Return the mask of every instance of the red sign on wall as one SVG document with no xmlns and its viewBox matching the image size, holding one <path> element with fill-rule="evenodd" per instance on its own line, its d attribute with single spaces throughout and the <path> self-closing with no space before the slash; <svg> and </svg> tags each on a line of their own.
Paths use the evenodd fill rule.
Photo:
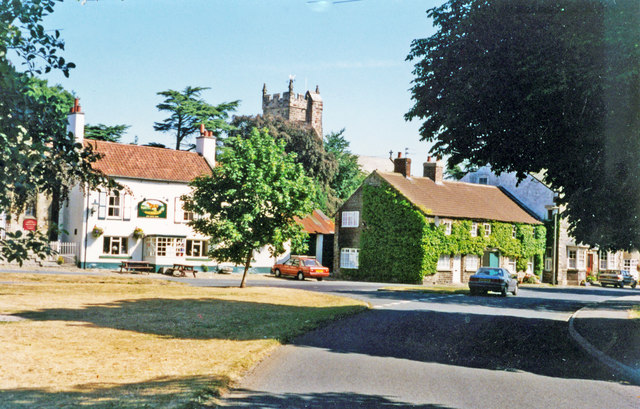
<svg viewBox="0 0 640 409">
<path fill-rule="evenodd" d="M 23 229 L 27 231 L 35 231 L 37 227 L 37 219 L 33 219 L 29 218 L 31 219 L 24 219 L 23 222 Z"/>
</svg>

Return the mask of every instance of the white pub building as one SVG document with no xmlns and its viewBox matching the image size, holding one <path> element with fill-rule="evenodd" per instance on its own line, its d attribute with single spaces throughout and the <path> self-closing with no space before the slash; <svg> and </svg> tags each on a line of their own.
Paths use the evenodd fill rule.
<svg viewBox="0 0 640 409">
<path fill-rule="evenodd" d="M 193 231 L 187 224 L 195 215 L 183 210 L 181 196 L 190 193 L 189 182 L 199 176 L 211 174 L 211 170 L 215 165 L 216 140 L 210 131 L 201 131 L 201 135 L 196 139 L 196 151 L 193 152 L 84 139 L 84 117 L 77 100 L 69 116 L 69 129 L 79 143 L 92 146 L 95 152 L 104 156 L 92 165 L 125 188 L 120 191 L 87 191 L 78 187 L 74 188 L 61 211 L 60 224 L 67 233 L 62 237 L 62 241 L 75 242 L 77 246 L 77 264 L 83 268 L 119 268 L 122 261 L 144 261 L 154 266 L 155 271 L 163 267 L 171 267 L 175 264 L 191 265 L 196 270 L 219 267 L 219 263 L 207 256 L 208 238 Z M 255 255 L 252 264 L 253 271 L 266 271 L 276 262 L 265 249 Z"/>
</svg>

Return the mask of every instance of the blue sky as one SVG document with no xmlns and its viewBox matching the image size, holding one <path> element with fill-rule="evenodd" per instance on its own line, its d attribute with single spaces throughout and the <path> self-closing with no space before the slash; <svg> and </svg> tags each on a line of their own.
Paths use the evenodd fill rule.
<svg viewBox="0 0 640 409">
<path fill-rule="evenodd" d="M 137 135 L 139 143 L 158 142 L 173 146 L 172 136 L 153 131 L 153 123 L 166 117 L 154 107 L 162 100 L 156 92 L 170 89 L 183 90 L 187 85 L 211 87 L 203 95 L 207 102 L 214 104 L 239 99 L 241 103 L 237 114 L 260 114 L 262 86 L 266 83 L 269 94 L 287 91 L 289 75 L 295 75 L 294 91 L 301 93 L 318 85 L 324 101 L 324 133 L 345 128 L 353 153 L 374 156 L 388 156 L 388 150 L 403 151 L 409 147 L 410 157 L 421 162 L 426 157 L 429 145 L 418 140 L 419 122 L 406 123 L 403 116 L 412 105 L 410 94 L 412 64 L 405 61 L 412 40 L 434 34 L 432 23 L 425 10 L 441 4 L 444 0 L 369 0 L 318 7 L 301 0 L 107 0 L 81 2 L 66 0 L 45 21 L 46 29 L 60 29 L 66 44 L 65 58 L 77 65 L 67 80 L 60 73 L 46 76 L 51 83 L 58 83 L 80 97 L 87 124 L 127 124 L 132 126 L 122 142 L 132 142 Z"/>
</svg>

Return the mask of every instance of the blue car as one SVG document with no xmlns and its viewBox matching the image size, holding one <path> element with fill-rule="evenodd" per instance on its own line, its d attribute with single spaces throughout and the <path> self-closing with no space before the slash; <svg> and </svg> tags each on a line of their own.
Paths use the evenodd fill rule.
<svg viewBox="0 0 640 409">
<path fill-rule="evenodd" d="M 469 286 L 471 295 L 485 294 L 489 291 L 498 292 L 505 296 L 510 292 L 515 296 L 518 290 L 518 283 L 516 279 L 514 279 L 509 271 L 503 268 L 491 267 L 482 267 L 475 272 L 469 279 Z"/>
</svg>

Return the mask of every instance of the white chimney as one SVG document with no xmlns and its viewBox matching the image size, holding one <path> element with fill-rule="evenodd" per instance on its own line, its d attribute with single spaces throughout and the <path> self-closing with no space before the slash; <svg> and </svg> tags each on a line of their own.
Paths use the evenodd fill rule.
<svg viewBox="0 0 640 409">
<path fill-rule="evenodd" d="M 73 133 L 75 141 L 82 144 L 84 139 L 84 133 L 85 121 L 84 114 L 81 110 L 81 106 L 79 104 L 79 99 L 76 98 L 68 116 L 68 124 L 67 131 Z"/>
<path fill-rule="evenodd" d="M 216 141 L 212 131 L 206 131 L 204 124 L 201 124 L 200 129 L 200 136 L 196 138 L 196 152 L 205 159 L 211 168 L 215 168 Z"/>
</svg>

